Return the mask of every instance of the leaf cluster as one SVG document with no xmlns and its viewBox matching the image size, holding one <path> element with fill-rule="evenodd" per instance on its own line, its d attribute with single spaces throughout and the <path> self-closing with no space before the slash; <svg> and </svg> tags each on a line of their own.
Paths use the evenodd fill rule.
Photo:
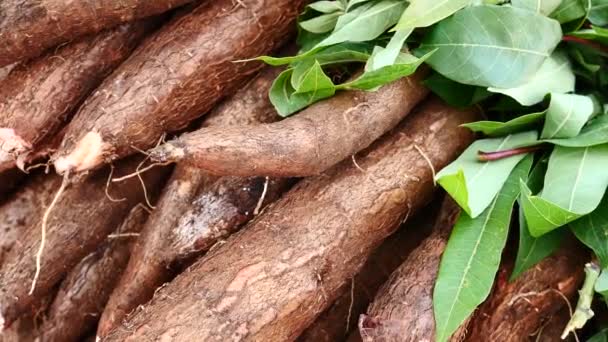
<svg viewBox="0 0 608 342">
<path fill-rule="evenodd" d="M 436 180 L 463 209 L 444 252 L 434 292 L 434 307 L 437 341 L 445 341 L 490 293 L 512 221 L 519 227 L 519 246 L 512 280 L 557 249 L 569 230 L 594 252 L 602 269 L 608 270 L 608 43 L 608 0 L 409 0 L 338 0 L 312 2 L 300 17 L 298 43 L 302 48 L 296 56 L 277 58 L 265 56 L 258 58 L 269 64 L 287 66 L 272 86 L 270 98 L 281 115 L 290 115 L 339 91 L 352 90 L 372 91 L 399 78 L 412 74 L 423 62 L 433 70 L 424 83 L 448 104 L 461 107 L 479 104 L 490 119 L 463 125 L 480 136 L 460 157 L 437 174 Z M 328 74 L 329 67 L 353 65 L 360 67 L 348 81 L 336 84 Z M 603 271 L 593 282 L 598 293 L 608 296 L 608 271 Z M 569 325 L 572 330 L 580 326 L 580 321 Z"/>
</svg>

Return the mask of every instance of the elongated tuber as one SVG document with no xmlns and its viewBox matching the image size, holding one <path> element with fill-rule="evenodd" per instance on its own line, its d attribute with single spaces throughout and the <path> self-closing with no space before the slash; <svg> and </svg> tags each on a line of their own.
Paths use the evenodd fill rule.
<svg viewBox="0 0 608 342">
<path fill-rule="evenodd" d="M 223 245 L 213 250 L 157 293 L 144 310 L 138 310 L 108 336 L 107 341 L 176 340 L 249 340 L 272 341 L 294 340 L 324 310 L 336 299 L 338 292 L 358 271 L 371 252 L 382 240 L 393 232 L 408 213 L 412 214 L 429 201 L 434 189 L 432 168 L 439 169 L 455 158 L 472 141 L 472 134 L 459 126 L 476 118 L 474 112 L 451 109 L 436 101 L 423 106 L 419 112 L 358 156 L 356 165 L 349 159 L 319 176 L 303 180 Z"/>
</svg>

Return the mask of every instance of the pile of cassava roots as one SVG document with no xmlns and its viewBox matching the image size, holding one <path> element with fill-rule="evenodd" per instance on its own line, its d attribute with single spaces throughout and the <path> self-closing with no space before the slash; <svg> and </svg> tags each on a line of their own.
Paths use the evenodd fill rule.
<svg viewBox="0 0 608 342">
<path fill-rule="evenodd" d="M 428 68 L 372 91 L 344 91 L 284 119 L 278 115 L 267 95 L 281 69 L 251 59 L 261 55 L 284 55 L 294 50 L 297 18 L 307 0 L 178 0 L 54 1 L 0 0 L 0 341 L 408 341 L 434 341 L 432 294 L 440 259 L 460 207 L 438 190 L 433 177 L 473 142 L 474 134 L 460 126 L 483 116 L 477 108 L 453 109 L 430 93 L 423 84 Z M 508 247 L 491 296 L 452 337 L 452 341 L 557 341 L 584 276 L 585 253 L 576 245 L 566 246 L 512 282 L 507 281 L 515 260 Z"/>
</svg>

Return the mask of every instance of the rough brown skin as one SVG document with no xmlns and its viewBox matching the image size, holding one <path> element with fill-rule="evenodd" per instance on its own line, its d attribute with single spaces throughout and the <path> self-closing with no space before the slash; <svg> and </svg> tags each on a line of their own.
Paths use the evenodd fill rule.
<svg viewBox="0 0 608 342">
<path fill-rule="evenodd" d="M 145 17 L 159 14 L 186 3 L 192 0 L 123 0 L 119 1 L 111 0 L 93 0 L 82 3 L 62 0 L 8 0 L 0 2 L 0 50 L 0 66 L 38 56 L 46 49 L 71 41 L 75 38 L 88 34 L 96 33 L 104 29 Z"/>
<path fill-rule="evenodd" d="M 338 292 L 358 271 L 373 249 L 396 229 L 408 212 L 414 213 L 430 199 L 434 190 L 431 168 L 413 144 L 424 150 L 436 170 L 451 162 L 470 142 L 473 136 L 458 126 L 477 117 L 471 112 L 458 112 L 435 102 L 424 106 L 420 112 L 381 139 L 358 157 L 359 170 L 350 159 L 320 175 L 303 180 L 222 246 L 213 250 L 157 293 L 145 309 L 135 311 L 122 326 L 114 330 L 106 341 L 176 340 L 233 341 L 245 340 L 274 341 L 294 340 L 324 310 L 337 298 Z"/>
<path fill-rule="evenodd" d="M 62 180 L 55 177 L 41 174 L 37 174 L 30 178 L 24 186 L 17 192 L 0 205 L 0 269 L 2 265 L 4 258 L 16 244 L 19 245 L 21 240 L 29 227 L 40 219 L 45 208 L 51 201 Z"/>
<path fill-rule="evenodd" d="M 186 134 L 175 140 L 151 150 L 151 159 L 159 161 L 181 161 L 216 174 L 247 176 L 269 175 L 282 177 L 316 175 L 368 146 L 380 136 L 397 125 L 410 111 L 419 102 L 427 95 L 428 91 L 421 83 L 424 71 L 409 77 L 392 83 L 375 92 L 353 91 L 341 93 L 330 99 L 314 104 L 297 115 L 276 123 L 251 127 L 217 128 L 205 128 L 198 131 Z"/>
<path fill-rule="evenodd" d="M 378 292 L 374 300 L 369 306 L 367 316 L 362 315 L 359 327 L 363 341 L 402 342 L 431 341 L 435 340 L 435 327 L 432 302 L 432 293 L 441 257 L 453 226 L 459 214 L 459 208 L 451 199 L 446 198 L 433 229 L 432 234 L 427 238 L 410 254 L 408 258 L 391 276 Z M 452 340 L 460 341 L 464 330 L 460 330 Z"/>
<path fill-rule="evenodd" d="M 97 248 L 111 231 L 120 224 L 133 206 L 145 200 L 139 180 L 135 177 L 118 186 L 112 187 L 108 190 L 115 199 L 126 198 L 120 202 L 113 202 L 108 199 L 104 191 L 109 170 L 106 169 L 91 175 L 85 180 L 75 183 L 68 187 L 50 214 L 47 226 L 46 244 L 42 258 L 42 267 L 33 295 L 28 294 L 36 271 L 35 257 L 40 244 L 41 221 L 38 220 L 27 228 L 27 232 L 20 241 L 20 245 L 9 252 L 0 271 L 0 322 L 4 323 L 0 330 L 8 326 L 21 315 L 36 308 L 39 300 L 47 295 L 66 273 L 70 270 L 84 257 Z M 167 170 L 162 167 L 142 175 L 150 196 L 159 186 Z M 119 176 L 134 172 L 139 159 L 132 159 L 118 164 L 114 174 Z"/>
<path fill-rule="evenodd" d="M 570 243 L 564 246 L 555 254 L 545 259 L 522 275 L 513 282 L 508 282 L 512 267 L 505 265 L 501 266 L 495 286 L 488 300 L 482 304 L 472 319 L 466 341 L 478 341 L 482 338 L 487 341 L 525 341 L 536 333 L 550 317 L 568 305 L 557 290 L 572 302 L 575 297 L 584 277 L 584 265 L 588 258 L 587 254 L 578 244 Z"/>
<path fill-rule="evenodd" d="M 132 56 L 115 71 L 85 103 L 70 124 L 61 147 L 54 157 L 56 170 L 60 173 L 70 170 L 79 172 L 95 168 L 107 161 L 122 157 L 134 152 L 133 145 L 143 150 L 154 146 L 163 133 L 177 131 L 212 108 L 219 100 L 237 90 L 262 66 L 261 62 L 234 62 L 269 53 L 280 44 L 288 40 L 296 18 L 306 0 L 215 0 L 204 2 L 189 13 L 176 17 L 136 49 Z"/>
<path fill-rule="evenodd" d="M 121 273 L 124 269 L 129 259 L 131 247 L 135 237 L 123 235 L 139 233 L 144 224 L 149 212 L 142 206 L 136 206 L 131 211 L 126 219 L 114 233 L 115 237 L 110 238 L 106 243 L 97 250 L 85 257 L 68 275 L 61 285 L 41 329 L 43 342 L 60 342 L 77 341 L 94 327 Z"/>
<path fill-rule="evenodd" d="M 568 322 L 570 318 L 570 313 L 567 307 L 563 307 L 560 311 L 549 317 L 547 319 L 539 329 L 529 339 L 529 341 L 542 342 L 548 342 L 563 341 L 572 342 L 576 341 L 574 335 L 570 334 L 565 340 L 561 340 L 561 335 Z"/>
<path fill-rule="evenodd" d="M 109 331 L 117 326 L 128 313 L 151 298 L 158 287 L 172 279 L 177 271 L 175 264 L 199 256 L 222 238 L 233 232 L 251 218 L 262 194 L 265 181 L 264 177 L 241 178 L 235 177 L 218 177 L 210 175 L 201 170 L 180 164 L 176 168 L 172 177 L 160 198 L 158 208 L 152 215 L 137 242 L 127 268 L 107 305 L 99 324 L 98 336 L 105 336 Z M 276 68 L 267 68 L 240 91 L 217 107 L 206 119 L 202 126 L 216 126 L 247 125 L 272 122 L 279 118 L 269 100 L 267 94 L 273 81 L 281 70 Z M 273 202 L 289 183 L 287 179 L 271 179 L 269 183 L 264 203 Z"/>
<path fill-rule="evenodd" d="M 430 233 L 432 224 L 435 220 L 436 210 L 440 201 L 435 199 L 432 204 L 426 207 L 410 221 L 400 227 L 398 231 L 385 240 L 373 253 L 365 263 L 360 272 L 340 290 L 341 294 L 331 307 L 321 314 L 312 325 L 307 328 L 298 339 L 299 342 L 327 342 L 342 341 L 346 339 L 351 331 L 356 328 L 359 315 L 365 311 L 379 288 L 396 268 L 405 260 L 410 252 Z"/>
<path fill-rule="evenodd" d="M 23 153 L 37 148 L 41 141 L 55 134 L 84 99 L 101 81 L 129 55 L 145 34 L 154 26 L 156 20 L 146 20 L 122 25 L 94 36 L 87 37 L 58 49 L 50 51 L 41 57 L 26 63 L 19 64 L 0 84 L 0 110 L 4 115 L 0 116 L 0 130 L 11 130 L 14 137 L 8 134 L 0 135 L 0 146 L 4 146 L 0 152 L 0 170 L 14 166 L 16 157 Z"/>
</svg>

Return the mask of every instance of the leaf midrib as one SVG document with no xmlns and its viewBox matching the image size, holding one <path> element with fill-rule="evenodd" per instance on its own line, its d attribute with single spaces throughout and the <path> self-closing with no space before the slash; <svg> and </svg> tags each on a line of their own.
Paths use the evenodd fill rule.
<svg viewBox="0 0 608 342">
<path fill-rule="evenodd" d="M 479 44 L 469 43 L 443 43 L 439 44 L 435 43 L 436 44 L 425 44 L 425 46 L 434 47 L 450 47 L 448 46 L 457 47 L 488 48 L 500 50 L 513 51 L 511 52 L 526 53 L 536 55 L 544 57 L 549 57 L 549 54 L 532 50 L 519 48 L 514 48 L 496 45 Z"/>
<path fill-rule="evenodd" d="M 571 194 L 568 210 L 568 211 L 572 212 L 572 207 L 574 203 L 575 194 L 577 190 L 578 184 L 580 180 L 581 176 L 582 170 L 584 166 L 588 152 L 589 147 L 585 147 L 583 155 L 581 162 L 577 171 L 577 175 L 572 189 Z"/>
<path fill-rule="evenodd" d="M 471 268 L 472 262 L 474 258 L 486 232 L 486 229 L 492 213 L 498 200 L 500 192 L 495 198 L 489 208 L 488 213 L 486 217 L 482 226 L 481 233 L 478 238 L 476 242 L 473 250 L 468 261 L 464 271 L 455 296 L 449 311 L 448 312 L 448 316 L 446 320 L 446 326 L 451 319 L 454 308 L 461 291 L 463 287 L 464 281 Z"/>
</svg>

